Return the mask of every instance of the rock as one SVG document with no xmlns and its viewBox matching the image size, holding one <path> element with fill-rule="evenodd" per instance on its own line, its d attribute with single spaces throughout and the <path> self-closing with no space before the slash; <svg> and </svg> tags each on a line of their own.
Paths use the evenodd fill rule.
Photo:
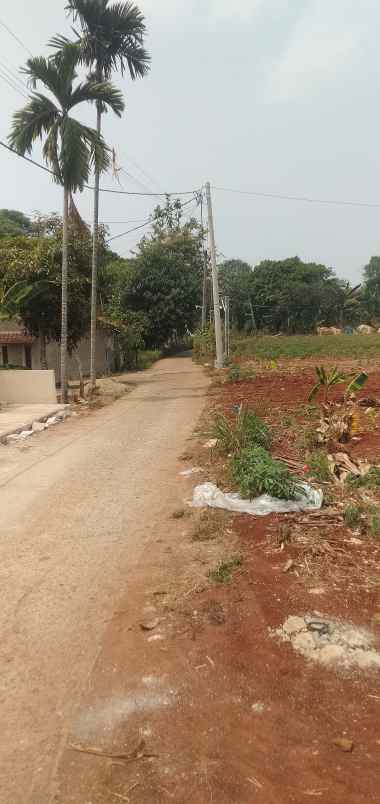
<svg viewBox="0 0 380 804">
<path fill-rule="evenodd" d="M 57 423 L 58 421 L 57 417 L 55 416 L 51 416 L 53 417 L 48 418 L 46 422 L 46 426 L 48 426 L 48 427 Z"/>
<path fill-rule="evenodd" d="M 214 449 L 217 445 L 218 441 L 219 440 L 215 438 L 209 440 L 203 444 L 203 447 L 207 449 Z"/>
<path fill-rule="evenodd" d="M 340 748 L 343 752 L 350 753 L 353 751 L 354 745 L 353 741 L 343 737 L 341 738 L 336 738 L 333 742 L 336 747 Z"/>
<path fill-rule="evenodd" d="M 291 635 L 296 634 L 306 628 L 305 620 L 301 617 L 295 616 L 290 616 L 284 624 L 283 630 L 287 635 Z"/>
<path fill-rule="evenodd" d="M 286 563 L 283 569 L 283 573 L 287 573 L 288 572 L 292 569 L 294 565 L 294 561 L 291 559 L 289 559 Z"/>
<path fill-rule="evenodd" d="M 175 511 L 174 511 L 172 515 L 172 518 L 175 519 L 180 519 L 184 517 L 185 515 L 185 510 L 183 509 L 179 509 Z"/>
<path fill-rule="evenodd" d="M 319 653 L 319 661 L 323 664 L 332 664 L 337 662 L 341 662 L 345 656 L 345 650 L 342 646 L 334 644 L 328 644 L 321 649 Z"/>
<path fill-rule="evenodd" d="M 34 421 L 32 425 L 33 432 L 42 432 L 46 427 L 45 423 L 38 421 Z"/>
<path fill-rule="evenodd" d="M 260 702 L 259 701 L 251 706 L 252 711 L 258 714 L 262 714 L 265 710 L 265 706 L 264 703 Z"/>
<path fill-rule="evenodd" d="M 149 631 L 153 630 L 159 626 L 160 620 L 159 618 L 155 618 L 155 619 L 147 621 L 140 623 L 140 626 L 143 631 Z"/>
</svg>

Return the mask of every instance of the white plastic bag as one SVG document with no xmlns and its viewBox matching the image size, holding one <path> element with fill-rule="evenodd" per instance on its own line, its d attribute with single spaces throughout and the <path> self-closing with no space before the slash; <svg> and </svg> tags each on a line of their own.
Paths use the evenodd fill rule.
<svg viewBox="0 0 380 804">
<path fill-rule="evenodd" d="M 193 499 L 190 505 L 197 508 L 206 507 L 219 508 L 235 512 L 260 516 L 264 516 L 274 513 L 298 512 L 308 510 L 318 510 L 322 507 L 323 499 L 323 492 L 312 488 L 307 484 L 301 484 L 306 495 L 299 495 L 296 500 L 281 500 L 265 494 L 250 501 L 242 499 L 238 493 L 224 493 L 215 485 L 211 483 L 206 483 L 195 487 L 193 494 Z"/>
</svg>

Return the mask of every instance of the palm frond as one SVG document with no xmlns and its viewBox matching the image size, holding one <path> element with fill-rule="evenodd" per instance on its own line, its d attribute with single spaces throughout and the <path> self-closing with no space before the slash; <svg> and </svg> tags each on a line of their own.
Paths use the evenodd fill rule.
<svg viewBox="0 0 380 804">
<path fill-rule="evenodd" d="M 82 189 L 89 179 L 91 168 L 94 164 L 101 173 L 110 166 L 110 151 L 103 139 L 94 129 L 83 125 L 74 119 L 67 117 L 62 121 L 60 130 L 61 138 L 60 164 L 64 183 L 74 192 Z"/>
<path fill-rule="evenodd" d="M 70 108 L 84 101 L 89 102 L 98 102 L 105 106 L 110 108 L 116 115 L 120 117 L 125 107 L 124 99 L 121 92 L 112 84 L 108 82 L 96 83 L 92 81 L 88 81 L 79 85 L 72 94 L 71 99 Z"/>
<path fill-rule="evenodd" d="M 146 29 L 144 16 L 137 6 L 132 2 L 119 2 L 109 7 L 108 0 L 71 0 L 65 8 L 72 14 L 74 21 L 79 21 L 81 26 L 81 32 L 74 31 L 75 35 L 80 42 L 79 61 L 91 68 L 95 66 L 103 78 L 110 79 L 113 70 L 120 70 L 122 74 L 128 69 L 132 79 L 146 75 L 150 68 L 150 56 L 143 46 Z M 63 45 L 63 38 L 55 37 L 54 46 L 59 47 Z"/>
<path fill-rule="evenodd" d="M 30 153 L 36 140 L 42 138 L 44 134 L 48 133 L 52 127 L 59 119 L 60 115 L 60 111 L 49 98 L 39 93 L 33 93 L 30 102 L 24 107 L 14 114 L 11 132 L 8 138 L 11 147 L 21 154 Z"/>
</svg>

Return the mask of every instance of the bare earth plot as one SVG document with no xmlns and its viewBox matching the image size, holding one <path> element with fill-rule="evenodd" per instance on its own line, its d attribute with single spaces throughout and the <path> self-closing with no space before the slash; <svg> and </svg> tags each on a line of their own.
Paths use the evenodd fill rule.
<svg viewBox="0 0 380 804">
<path fill-rule="evenodd" d="M 0 753 L 0 799 L 3 804 L 46 804 L 54 799 L 56 766 L 76 707 L 98 655 L 103 634 L 123 595 L 127 594 L 134 564 L 149 556 L 150 545 L 166 531 L 166 521 L 182 492 L 177 460 L 201 410 L 207 379 L 188 357 L 161 361 L 149 372 L 130 376 L 136 387 L 134 391 L 107 409 L 99 410 L 84 419 L 77 418 L 32 437 L 26 447 L 0 446 L 1 541 L 0 586 L 1 605 L 0 682 L 1 716 Z"/>
</svg>

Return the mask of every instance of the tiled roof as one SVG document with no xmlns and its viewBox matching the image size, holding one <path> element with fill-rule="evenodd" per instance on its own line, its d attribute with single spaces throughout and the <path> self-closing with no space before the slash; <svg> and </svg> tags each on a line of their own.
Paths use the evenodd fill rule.
<svg viewBox="0 0 380 804">
<path fill-rule="evenodd" d="M 0 331 L 0 346 L 7 345 L 17 344 L 26 345 L 30 345 L 34 342 L 34 338 L 31 336 L 22 332 L 8 331 Z"/>
</svg>

